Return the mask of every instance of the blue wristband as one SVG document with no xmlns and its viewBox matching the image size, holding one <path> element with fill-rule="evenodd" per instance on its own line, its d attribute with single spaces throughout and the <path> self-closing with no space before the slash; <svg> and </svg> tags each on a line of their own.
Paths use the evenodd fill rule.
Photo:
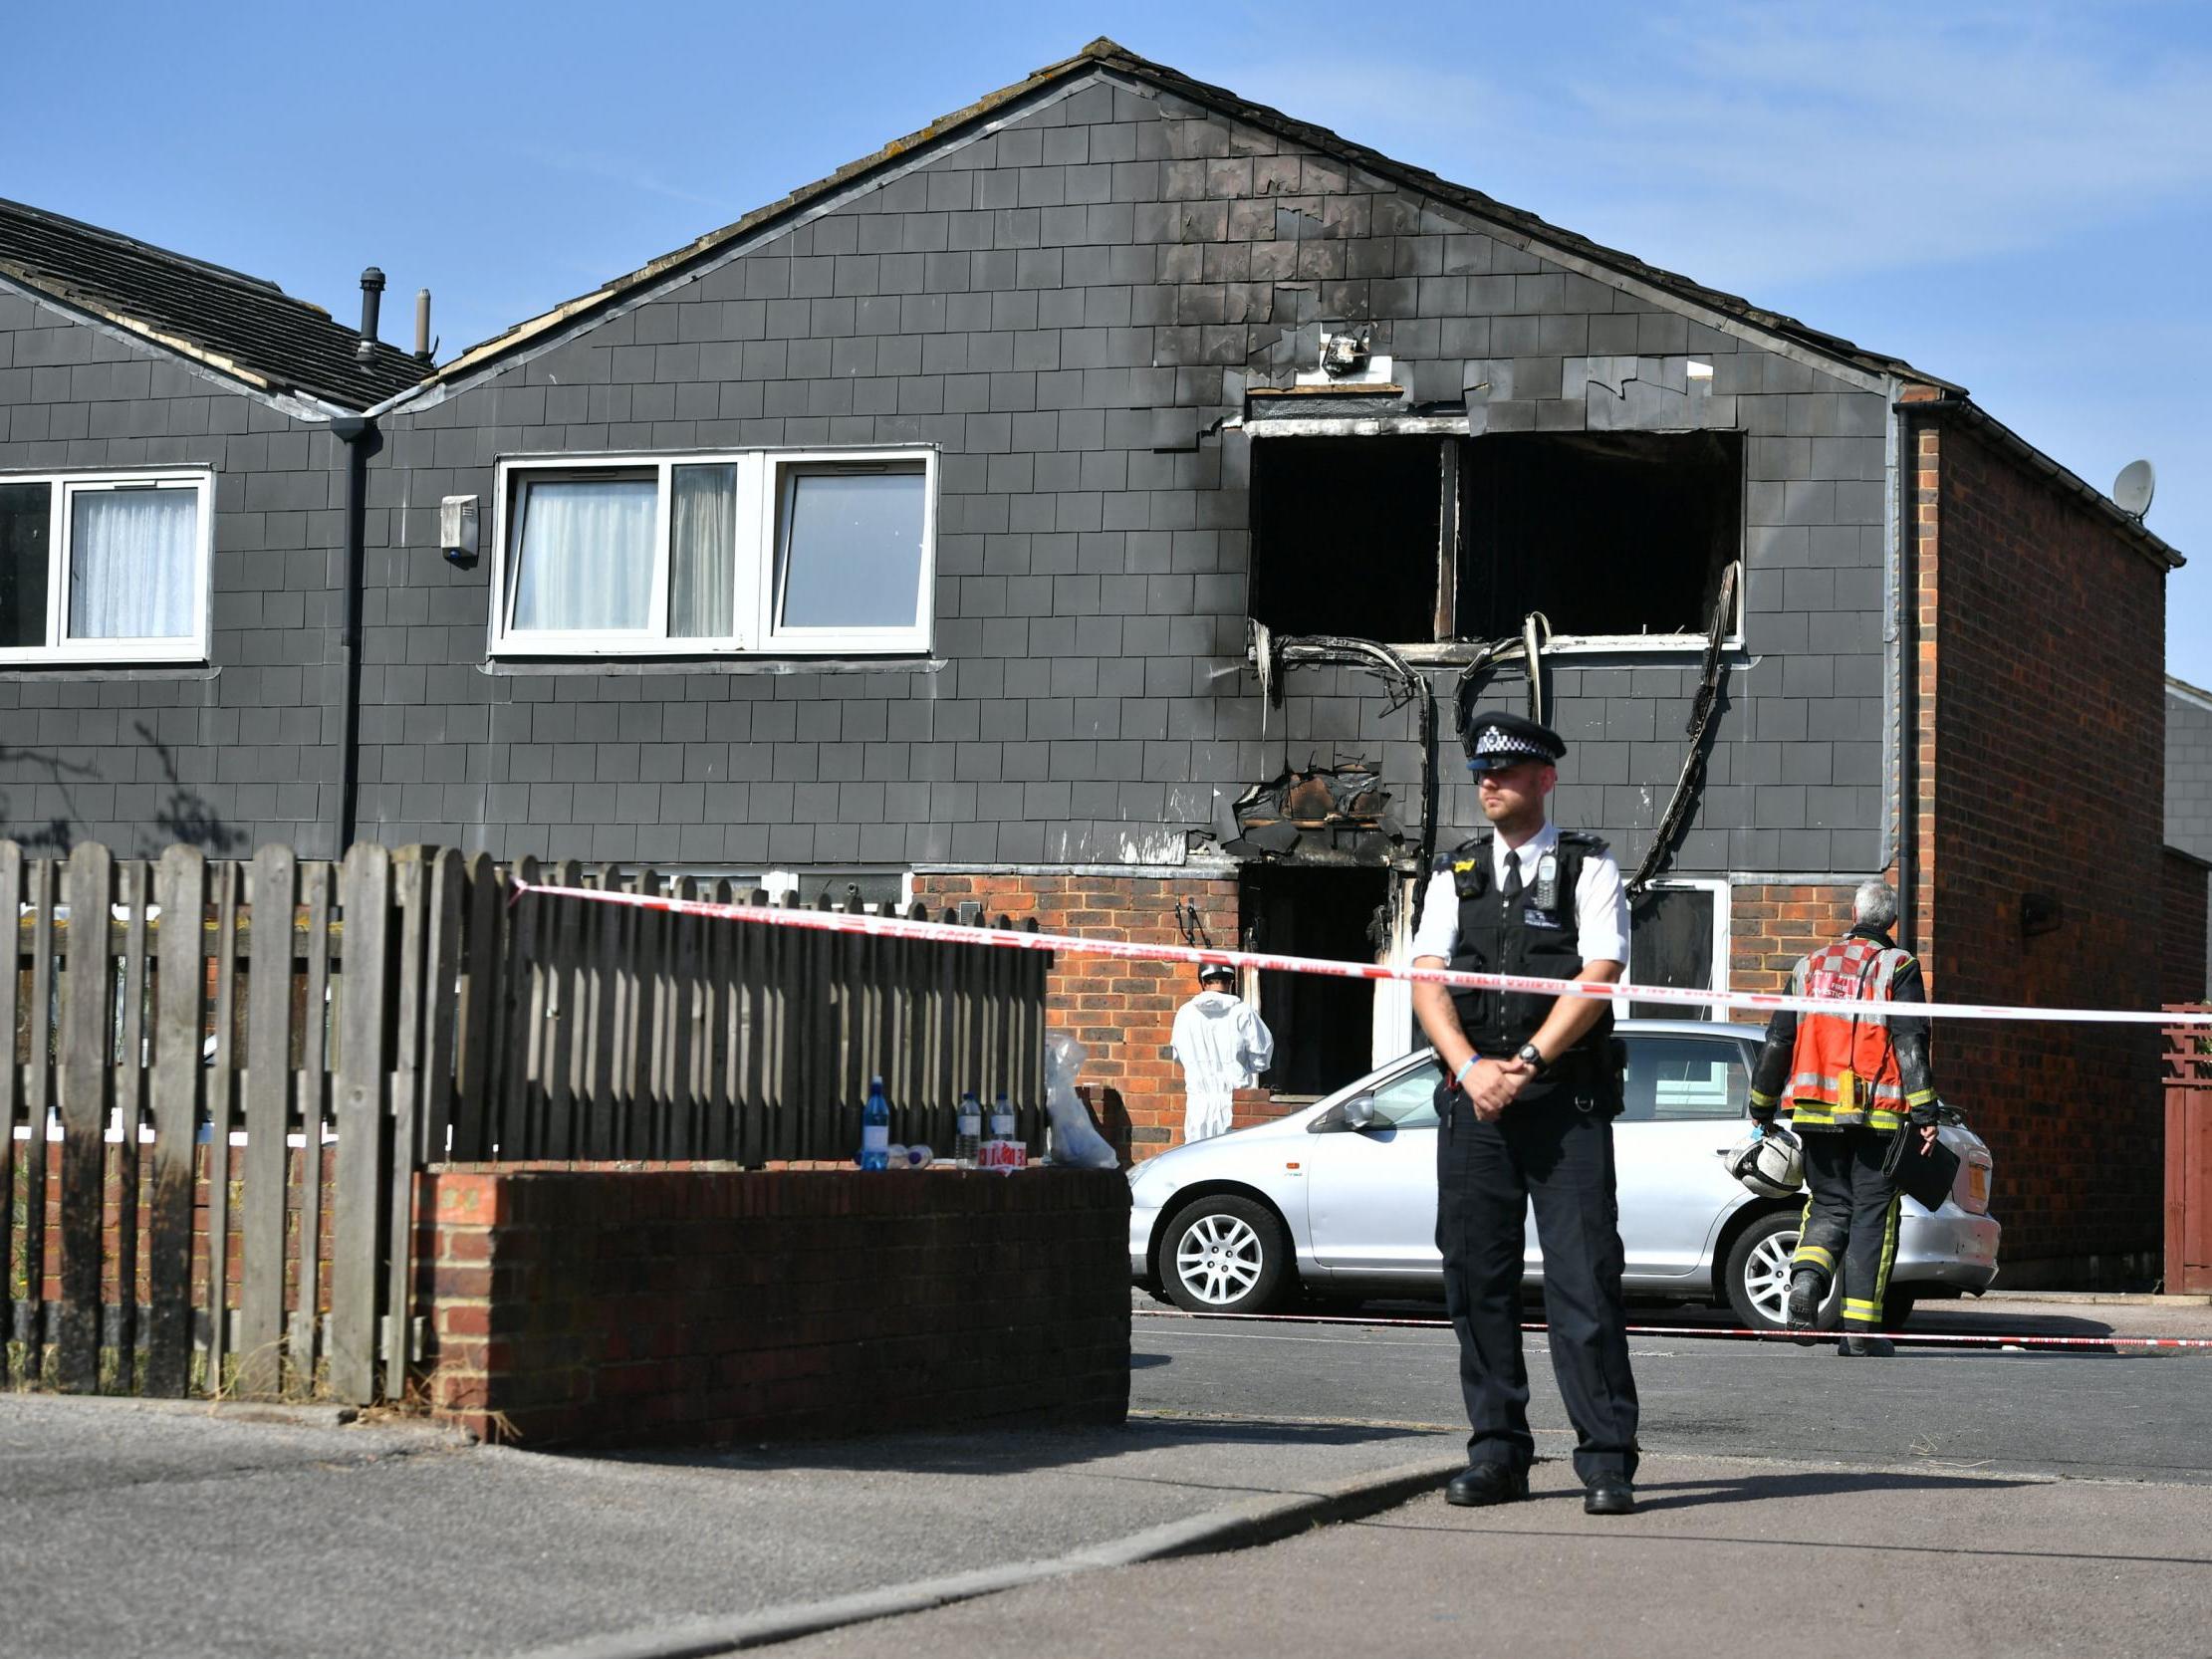
<svg viewBox="0 0 2212 1659">
<path fill-rule="evenodd" d="M 1455 1088 L 1461 1087 L 1465 1076 L 1477 1062 L 1478 1056 L 1471 1054 L 1454 1074 L 1451 1085 Z"/>
</svg>

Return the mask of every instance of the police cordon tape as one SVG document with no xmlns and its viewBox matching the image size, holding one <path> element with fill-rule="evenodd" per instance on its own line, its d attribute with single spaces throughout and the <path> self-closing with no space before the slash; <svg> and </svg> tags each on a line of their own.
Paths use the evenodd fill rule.
<svg viewBox="0 0 2212 1659">
<path fill-rule="evenodd" d="M 1852 1334 L 1878 1335 L 1895 1342 L 2013 1347 L 2134 1347 L 2183 1350 L 2212 1349 L 2212 1338 L 2146 1337 L 2119 1335 L 2079 1336 L 2009 1333 L 1872 1331 Z M 1134 1316 L 1148 1318 L 1427 1328 L 1450 1328 L 1449 1318 L 1210 1312 L 1160 1308 L 1138 1310 Z M 1749 1338 L 1807 1343 L 1837 1340 L 1843 1332 L 1832 1329 L 1633 1325 L 1625 1326 L 1626 1334 L 1702 1338 Z M 1548 1332 L 1546 1322 L 1522 1322 L 1522 1331 Z"/>
<path fill-rule="evenodd" d="M 667 913 L 880 938 L 1233 967 L 1364 980 L 1437 984 L 1452 989 L 1509 991 L 1548 996 L 1561 995 L 1563 981 L 1532 976 L 1311 958 L 1271 953 L 1109 939 L 836 911 L 717 902 L 532 882 L 516 878 L 510 895 L 573 898 Z M 1895 1013 L 1927 1018 L 2212 1028 L 2212 1011 L 2188 1012 L 2036 1008 L 1934 1002 L 1892 1006 Z M 1757 1011 L 1834 1012 L 1836 1001 L 1783 994 L 1573 981 L 1577 997 Z"/>
</svg>

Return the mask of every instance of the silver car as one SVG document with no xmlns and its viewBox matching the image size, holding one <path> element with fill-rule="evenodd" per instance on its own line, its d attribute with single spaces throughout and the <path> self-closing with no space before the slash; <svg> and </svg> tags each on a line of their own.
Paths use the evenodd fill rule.
<svg viewBox="0 0 2212 1659">
<path fill-rule="evenodd" d="M 1440 1257 L 1434 1240 L 1437 1062 L 1424 1048 L 1276 1122 L 1173 1149 L 1131 1170 L 1130 1270 L 1135 1281 L 1189 1310 L 1247 1313 L 1277 1306 L 1300 1291 L 1350 1298 L 1440 1295 Z M 1617 1029 L 1626 1047 L 1625 1109 L 1614 1125 L 1625 1290 L 1633 1298 L 1726 1304 L 1747 1326 L 1780 1328 L 1803 1202 L 1759 1199 L 1727 1175 L 1717 1154 L 1745 1134 L 1750 1070 L 1764 1033 L 1754 1027 L 1710 1023 L 1628 1020 Z M 2000 1225 L 1988 1212 L 1993 1163 L 1988 1147 L 1947 1108 L 1941 1137 L 1961 1160 L 1954 1191 L 1933 1213 L 1906 1197 L 1883 1325 L 1895 1329 L 1919 1299 L 1981 1293 L 1996 1279 Z M 1542 1264 L 1532 1217 L 1526 1239 L 1526 1286 L 1541 1284 Z M 1832 1323 L 1841 1287 L 1834 1287 L 1822 1323 Z"/>
</svg>

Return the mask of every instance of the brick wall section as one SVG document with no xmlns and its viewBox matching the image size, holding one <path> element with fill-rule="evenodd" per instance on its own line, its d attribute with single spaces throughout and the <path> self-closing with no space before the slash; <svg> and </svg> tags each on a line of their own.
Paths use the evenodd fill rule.
<svg viewBox="0 0 2212 1659">
<path fill-rule="evenodd" d="M 418 1189 L 435 1347 L 430 1397 L 435 1412 L 477 1435 L 540 1444 L 629 1445 L 807 1438 L 1019 1419 L 1119 1423 L 1126 1413 L 1130 1326 L 1126 1264 L 1127 1186 L 1118 1172 L 1040 1171 L 1014 1175 L 530 1167 L 473 1165 L 430 1171 Z"/>
<path fill-rule="evenodd" d="M 2141 553 L 1958 424 L 1941 429 L 1941 564 L 1934 629 L 1934 771 L 1932 990 L 1944 1000 L 2146 1009 L 2158 1006 L 2162 824 L 2160 723 L 2149 717 L 2162 700 L 2163 573 Z M 2161 1128 L 2157 1031 L 2144 1029 L 1959 1023 L 1938 1031 L 1934 1059 L 1945 1097 L 1965 1108 L 1994 1149 L 2007 1259 L 2083 1259 L 2158 1248 L 2158 1140 Z M 2062 926 L 2031 939 L 2020 927 L 2022 894 L 2052 893 L 2065 906 Z M 2060 768 L 2087 765 L 2087 788 L 2060 788 Z"/>
<path fill-rule="evenodd" d="M 1840 936 L 1850 925 L 1852 886 L 1833 884 L 1763 884 L 1732 887 L 1729 989 L 1768 993 L 1786 991 L 1797 960 Z"/>
<path fill-rule="evenodd" d="M 2160 966 L 2160 999 L 2166 1005 L 2202 1002 L 2207 996 L 2207 923 L 2209 870 L 2204 862 L 2168 846 L 2161 855 Z"/>
<path fill-rule="evenodd" d="M 1146 1158 L 1180 1141 L 1183 1116 L 1183 1076 L 1167 1050 L 1175 1011 L 1198 990 L 1194 971 L 1177 964 L 1061 954 L 1056 959 L 1047 987 L 1048 1025 L 1075 1035 L 1088 1051 L 1081 1078 L 1090 1089 L 1095 1117 L 1129 1158 Z M 1239 939 L 1237 885 L 1233 878 L 1166 879 L 1112 875 L 991 874 L 917 875 L 916 892 L 933 906 L 976 900 L 992 915 L 1035 916 L 1040 930 L 1174 946 L 1185 942 L 1174 914 L 1178 900 L 1195 903 L 1206 939 L 1232 949 Z"/>
</svg>

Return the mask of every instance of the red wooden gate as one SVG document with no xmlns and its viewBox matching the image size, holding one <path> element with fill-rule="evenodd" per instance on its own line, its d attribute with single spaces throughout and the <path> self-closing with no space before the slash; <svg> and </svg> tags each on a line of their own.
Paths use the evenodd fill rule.
<svg viewBox="0 0 2212 1659">
<path fill-rule="evenodd" d="M 2164 1290 L 2170 1294 L 2212 1293 L 2212 1036 L 2202 1028 L 2170 1028 L 2167 1033 L 2165 1076 L 2166 1134 Z"/>
</svg>

